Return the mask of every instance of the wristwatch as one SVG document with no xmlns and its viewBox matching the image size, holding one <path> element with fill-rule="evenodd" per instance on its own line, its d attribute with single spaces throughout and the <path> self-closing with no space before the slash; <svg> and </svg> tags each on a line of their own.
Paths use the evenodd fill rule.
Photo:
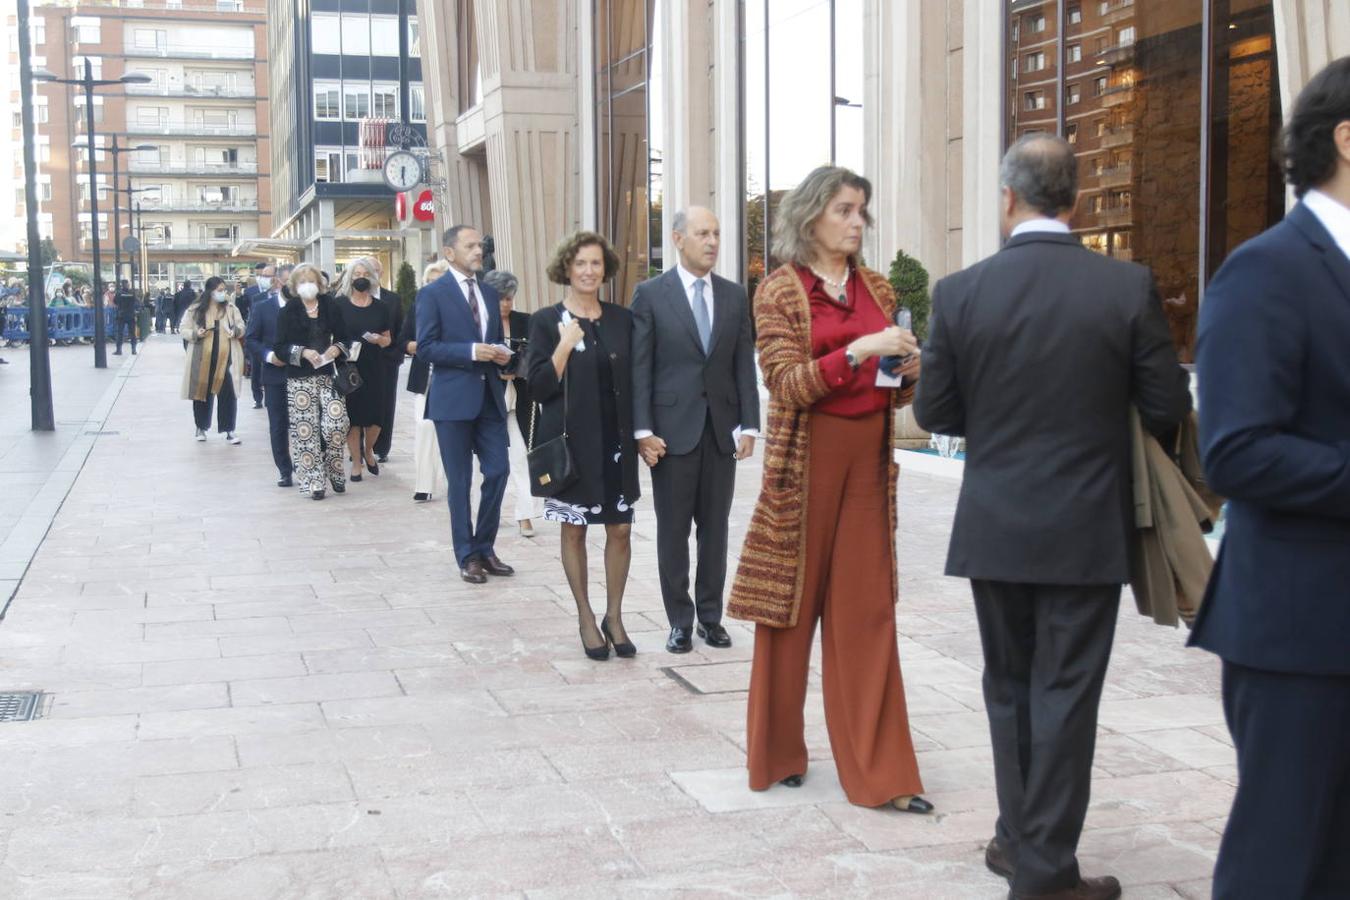
<svg viewBox="0 0 1350 900">
<path fill-rule="evenodd" d="M 845 357 L 847 362 L 851 369 L 856 372 L 860 368 L 862 361 L 856 356 L 852 350 L 846 348 Z"/>
</svg>

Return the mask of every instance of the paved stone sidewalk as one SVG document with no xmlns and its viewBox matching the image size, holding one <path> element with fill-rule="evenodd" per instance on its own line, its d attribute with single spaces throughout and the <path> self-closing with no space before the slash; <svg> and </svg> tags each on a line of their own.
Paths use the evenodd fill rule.
<svg viewBox="0 0 1350 900">
<path fill-rule="evenodd" d="M 744 707 L 751 632 L 733 625 L 734 649 L 666 655 L 649 501 L 641 503 L 625 620 L 641 651 L 635 660 L 592 663 L 583 657 L 551 525 L 530 542 L 508 533 L 498 550 L 521 574 L 477 588 L 461 584 L 449 556 L 445 505 L 413 505 L 406 406 L 392 458 L 383 474 L 319 504 L 273 485 L 263 410 L 241 409 L 243 446 L 193 442 L 189 404 L 178 398 L 182 355 L 171 341 L 153 341 L 139 359 L 90 455 L 0 626 L 0 689 L 44 689 L 51 698 L 41 721 L 0 725 L 0 896 L 20 898 L 280 898 L 714 896 L 998 898 L 1007 888 L 982 867 L 981 847 L 992 831 L 994 798 L 975 621 L 965 585 L 940 576 L 956 482 L 907 471 L 901 484 L 901 658 L 932 818 L 860 809 L 845 803 L 832 774 L 816 673 L 806 716 L 813 764 L 804 788 L 750 794 L 743 778 Z M 1208 897 L 1208 879 L 1235 778 L 1213 659 L 1182 649 L 1183 634 L 1151 625 L 1125 609 L 1103 708 L 1095 789 L 1081 850 L 1085 872 L 1118 874 L 1132 898 Z M 758 464 L 744 467 L 732 526 L 737 547 L 757 488 Z M 592 545 L 597 598 L 600 545 Z"/>
</svg>

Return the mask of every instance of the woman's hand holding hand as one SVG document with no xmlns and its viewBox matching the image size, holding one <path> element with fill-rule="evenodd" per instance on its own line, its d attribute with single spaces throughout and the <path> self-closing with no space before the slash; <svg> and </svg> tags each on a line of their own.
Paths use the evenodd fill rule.
<svg viewBox="0 0 1350 900">
<path fill-rule="evenodd" d="M 303 358 L 310 363 L 313 368 L 319 368 L 322 364 L 322 357 L 318 352 L 307 347 L 302 354 Z"/>
<path fill-rule="evenodd" d="M 889 356 L 908 356 L 916 353 L 919 345 L 912 332 L 900 328 L 896 326 L 892 326 L 856 340 L 848 346 L 861 361 L 872 357 Z"/>
</svg>

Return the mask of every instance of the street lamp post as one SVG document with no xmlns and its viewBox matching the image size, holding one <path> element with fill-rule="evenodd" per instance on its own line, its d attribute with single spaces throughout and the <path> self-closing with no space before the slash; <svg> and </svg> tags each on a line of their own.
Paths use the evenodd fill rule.
<svg viewBox="0 0 1350 900">
<path fill-rule="evenodd" d="M 89 185 L 90 190 L 91 234 L 93 269 L 94 334 L 95 368 L 107 368 L 106 334 L 101 277 L 101 260 L 98 222 L 97 155 L 94 126 L 93 92 L 96 87 L 120 84 L 147 83 L 152 80 L 147 74 L 127 73 L 117 79 L 94 79 L 90 59 L 86 56 L 83 60 L 83 77 L 79 79 L 62 79 L 44 70 L 33 73 L 33 79 L 63 84 L 82 86 L 85 98 Z"/>
<path fill-rule="evenodd" d="M 121 238 L 119 188 L 119 158 L 121 154 L 125 153 L 156 149 L 155 145 L 142 144 L 131 147 L 122 147 L 118 145 L 115 134 L 108 149 L 112 156 L 113 168 L 112 179 L 112 190 L 114 205 L 113 211 L 114 215 L 113 236 L 115 257 L 114 274 L 114 283 L 120 283 L 121 277 Z M 128 173 L 128 186 L 130 186 L 130 173 Z M 130 208 L 128 214 L 130 219 Z"/>
<path fill-rule="evenodd" d="M 140 213 L 140 205 L 135 200 L 135 195 L 140 193 L 155 192 L 158 188 L 133 188 L 128 177 L 128 186 L 122 190 L 127 194 L 127 204 L 128 226 L 129 232 L 141 239 L 141 235 L 136 223 Z M 134 287 L 137 275 L 139 253 L 128 256 L 131 268 L 131 278 Z M 142 273 L 140 289 L 144 289 L 144 278 Z"/>
<path fill-rule="evenodd" d="M 41 241 L 38 223 L 32 79 L 28 0 L 17 0 L 18 49 L 20 68 L 20 82 L 27 237 L 30 351 L 30 425 L 33 431 L 55 431 L 52 397 L 47 319 L 41 259 Z"/>
</svg>

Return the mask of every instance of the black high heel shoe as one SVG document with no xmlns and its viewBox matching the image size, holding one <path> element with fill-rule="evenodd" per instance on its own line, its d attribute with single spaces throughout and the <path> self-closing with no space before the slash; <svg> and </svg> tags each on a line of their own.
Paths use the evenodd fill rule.
<svg viewBox="0 0 1350 900">
<path fill-rule="evenodd" d="M 603 661 L 608 659 L 610 654 L 609 640 L 605 637 L 602 629 L 602 637 L 604 641 L 601 646 L 594 648 L 587 645 L 585 641 L 585 634 L 584 629 L 579 629 L 581 640 L 585 654 L 590 659 L 596 661 Z"/>
<path fill-rule="evenodd" d="M 379 465 L 373 462 L 365 461 L 365 468 L 368 473 L 373 476 L 379 476 L 380 472 Z"/>
<path fill-rule="evenodd" d="M 614 639 L 609 626 L 607 617 L 602 618 L 600 629 L 603 635 L 609 643 L 613 645 L 614 652 L 620 658 L 632 658 L 636 655 L 637 649 L 634 644 L 629 641 L 620 642 Z"/>
<path fill-rule="evenodd" d="M 780 780 L 779 784 L 793 788 L 798 788 L 802 786 L 804 781 L 804 776 L 800 774 L 794 774 Z"/>
</svg>

